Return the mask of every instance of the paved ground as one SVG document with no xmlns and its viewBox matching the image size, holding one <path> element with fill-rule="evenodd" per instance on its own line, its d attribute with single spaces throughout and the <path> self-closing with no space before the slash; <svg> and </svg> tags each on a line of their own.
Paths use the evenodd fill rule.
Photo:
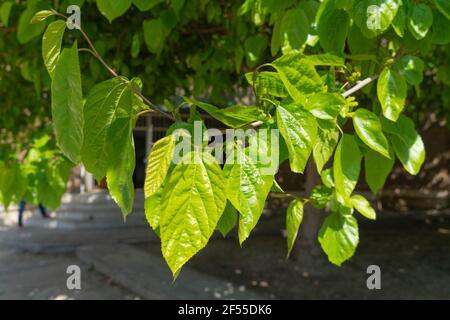
<svg viewBox="0 0 450 320">
<path fill-rule="evenodd" d="M 177 281 L 173 285 L 170 273 L 161 256 L 158 239 L 147 226 L 140 208 L 135 212 L 130 224 L 122 225 L 119 211 L 115 207 L 90 199 L 85 203 L 63 207 L 54 220 L 43 220 L 36 214 L 27 220 L 25 229 L 18 229 L 14 224 L 15 212 L 0 214 L 0 299 L 126 299 L 147 298 L 152 299 L 175 298 L 182 299 L 205 298 L 330 299 L 339 298 L 450 299 L 450 212 L 397 214 L 392 212 L 379 214 L 379 221 L 372 223 L 360 218 L 360 229 L 361 241 L 355 257 L 341 268 L 330 265 L 323 254 L 312 256 L 302 253 L 294 260 L 285 261 L 285 241 L 281 234 L 284 222 L 281 216 L 263 221 L 254 235 L 240 249 L 235 235 L 225 240 L 216 235 L 205 250 L 198 255 L 184 268 Z M 382 291 L 368 291 L 366 285 L 366 267 L 372 264 L 380 265 L 382 272 Z M 80 266 L 82 273 L 82 291 L 71 291 L 66 288 L 67 267 L 74 264 Z"/>
<path fill-rule="evenodd" d="M 88 268 L 73 254 L 45 254 L 21 253 L 11 250 L 0 250 L 0 299 L 49 299 L 53 300 L 82 299 L 134 299 L 139 298 L 131 292 L 112 283 L 111 279 L 107 278 L 94 270 Z M 79 265 L 82 271 L 81 275 L 82 283 L 81 290 L 68 290 L 66 284 L 68 274 L 66 274 L 67 267 L 74 264 Z"/>
<path fill-rule="evenodd" d="M 25 228 L 21 229 L 16 226 L 17 220 L 17 211 L 12 207 L 9 212 L 0 212 L 0 299 L 136 299 L 140 297 L 127 289 L 117 285 L 112 279 L 99 272 L 78 258 L 76 254 L 76 248 L 92 244 L 107 243 L 112 249 L 115 243 L 148 239 L 148 230 L 132 222 L 131 226 L 123 227 L 122 217 L 114 210 L 105 218 L 97 208 L 82 208 L 77 212 L 70 212 L 77 207 L 64 206 L 58 214 L 52 213 L 57 218 L 46 220 L 42 219 L 38 213 L 26 212 Z M 66 283 L 68 275 L 66 272 L 69 265 L 78 265 L 81 269 L 81 290 L 68 290 Z"/>
</svg>

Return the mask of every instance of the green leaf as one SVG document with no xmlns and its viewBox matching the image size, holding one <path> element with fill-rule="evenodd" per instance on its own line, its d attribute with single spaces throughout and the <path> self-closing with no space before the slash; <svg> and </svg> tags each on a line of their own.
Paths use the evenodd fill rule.
<svg viewBox="0 0 450 320">
<path fill-rule="evenodd" d="M 434 2 L 434 3 L 440 12 L 449 20 L 450 20 L 450 2 L 446 0 L 433 0 Z"/>
<path fill-rule="evenodd" d="M 371 191 L 375 194 L 382 189 L 384 185 L 389 174 L 393 168 L 395 162 L 395 158 L 392 153 L 390 159 L 383 156 L 378 153 L 368 149 L 364 156 L 365 162 L 365 179 Z"/>
<path fill-rule="evenodd" d="M 354 4 L 354 0 L 340 0 L 335 3 L 335 7 L 341 9 L 351 10 Z"/>
<path fill-rule="evenodd" d="M 349 30 L 347 42 L 349 48 L 352 55 L 370 55 L 374 49 L 378 48 L 378 42 L 376 38 L 372 39 L 373 38 L 367 38 L 354 23 Z M 375 60 L 376 62 L 376 57 Z"/>
<path fill-rule="evenodd" d="M 373 38 L 385 32 L 389 28 L 395 17 L 400 6 L 398 0 L 362 0 L 356 2 L 353 9 L 353 18 L 356 24 L 364 35 L 369 38 Z"/>
<path fill-rule="evenodd" d="M 423 72 L 425 67 L 424 63 L 420 58 L 413 56 L 408 55 L 402 57 L 397 61 L 396 66 L 401 76 L 405 77 L 406 81 L 411 85 L 415 86 L 420 84 L 423 80 Z"/>
<path fill-rule="evenodd" d="M 328 216 L 325 220 L 319 232 L 319 236 L 318 238 L 322 248 L 327 255 L 330 262 L 340 267 L 342 263 L 351 258 L 354 254 L 359 241 L 359 236 L 357 220 L 351 215 L 335 212 Z"/>
<path fill-rule="evenodd" d="M 281 20 L 279 31 L 280 43 L 282 46 L 283 52 L 288 52 L 291 50 L 298 50 L 302 48 L 306 41 L 310 30 L 309 21 L 305 13 L 301 8 L 297 7 L 286 12 Z"/>
<path fill-rule="evenodd" d="M 84 119 L 85 123 L 84 130 L 84 142 L 81 151 L 82 160 L 86 168 L 89 172 L 93 173 L 99 182 L 106 174 L 108 163 L 111 158 L 116 156 L 115 153 L 108 155 L 108 146 L 110 143 L 107 138 L 110 133 L 112 124 L 118 116 L 126 117 L 131 115 L 132 99 L 132 94 L 127 84 L 119 78 L 115 78 L 102 82 L 93 87 L 87 96 L 84 108 Z"/>
<path fill-rule="evenodd" d="M 417 40 L 423 39 L 427 34 L 430 28 L 433 23 L 433 13 L 431 9 L 428 5 L 424 4 L 417 4 L 412 7 L 409 13 L 408 26 L 411 33 Z"/>
<path fill-rule="evenodd" d="M 267 40 L 264 36 L 260 35 L 255 35 L 257 36 L 252 36 L 246 39 L 244 45 L 247 65 L 251 68 L 255 67 L 259 62 L 261 59 L 264 52 L 268 45 Z"/>
<path fill-rule="evenodd" d="M 75 43 L 72 48 L 65 48 L 62 52 L 55 67 L 51 86 L 52 100 L 52 116 L 57 142 L 63 153 L 74 163 L 78 163 L 80 159 L 81 148 L 83 141 L 83 106 L 80 68 L 79 64 L 77 43 Z"/>
<path fill-rule="evenodd" d="M 342 95 L 334 93 L 317 93 L 309 96 L 305 105 L 306 109 L 310 112 L 317 118 L 327 120 L 334 120 L 339 114 L 342 109 L 346 104 L 346 100 Z"/>
<path fill-rule="evenodd" d="M 131 5 L 132 1 L 130 0 L 117 0 L 113 1 L 107 0 L 96 0 L 97 6 L 102 15 L 106 17 L 109 21 L 110 23 L 116 18 L 121 16 L 128 10 Z"/>
<path fill-rule="evenodd" d="M 9 18 L 12 7 L 14 3 L 11 1 L 7 1 L 3 3 L 0 8 L 0 19 L 6 28 L 8 26 Z"/>
<path fill-rule="evenodd" d="M 355 188 L 359 178 L 362 155 L 353 135 L 344 134 L 336 150 L 334 160 L 333 169 L 336 192 L 345 199 L 350 196 Z"/>
<path fill-rule="evenodd" d="M 109 158 L 108 165 L 106 174 L 106 178 L 111 196 L 121 209 L 123 214 L 124 220 L 132 211 L 134 203 L 134 192 L 133 175 L 135 167 L 135 152 L 133 136 L 133 130 L 132 119 L 128 117 L 123 117 L 115 120 L 111 125 L 107 138 L 107 154 L 114 155 Z"/>
<path fill-rule="evenodd" d="M 337 129 L 329 130 L 325 130 L 319 129 L 317 137 L 316 142 L 313 149 L 313 154 L 317 169 L 318 172 L 321 173 L 325 164 L 329 161 L 333 154 L 339 140 L 339 132 Z"/>
<path fill-rule="evenodd" d="M 197 152 L 193 152 L 186 155 L 185 159 L 173 169 L 162 197 L 163 208 L 161 217 L 160 226 L 162 253 L 174 275 L 178 273 L 182 266 L 200 250 L 204 248 L 214 231 L 226 205 L 226 196 L 224 190 L 224 182 L 221 169 L 213 157 L 206 153 L 202 155 Z"/>
<path fill-rule="evenodd" d="M 2 196 L 2 202 L 7 210 L 11 202 L 15 203 L 19 203 L 23 196 L 27 188 L 27 178 L 22 170 L 20 165 L 16 164 L 9 165 L 1 160 L 0 163 L 0 193 Z"/>
<path fill-rule="evenodd" d="M 133 4 L 142 12 L 150 10 L 157 5 L 163 2 L 165 0 L 133 0 Z"/>
<path fill-rule="evenodd" d="M 246 74 L 246 79 L 250 85 L 254 87 L 257 95 L 259 96 L 266 95 L 270 95 L 276 97 L 285 98 L 289 95 L 278 73 L 274 72 L 261 72 L 256 75 L 256 78 L 254 82 L 254 74 L 255 73 L 251 72 Z"/>
<path fill-rule="evenodd" d="M 310 194 L 309 199 L 312 205 L 316 208 L 320 209 L 324 209 L 331 198 L 333 193 L 333 189 L 324 185 L 319 185 L 315 187 L 314 187 Z"/>
<path fill-rule="evenodd" d="M 161 201 L 164 190 L 164 183 L 156 193 L 149 197 L 145 198 L 144 206 L 145 214 L 147 220 L 151 228 L 159 235 L 159 229 L 160 225 L 159 224 L 162 212 L 162 205 Z"/>
<path fill-rule="evenodd" d="M 372 220 L 376 220 L 376 213 L 375 211 L 367 199 L 360 195 L 353 195 L 351 198 L 351 202 L 354 208 L 359 212 L 365 217 L 368 219 Z"/>
<path fill-rule="evenodd" d="M 336 53 L 340 55 L 343 54 L 349 26 L 350 22 L 350 18 L 348 14 L 345 10 L 335 8 L 335 3 L 340 1 L 330 0 L 325 0 L 320 6 L 316 18 L 317 32 L 319 36 L 319 40 L 322 47 L 325 51 Z"/>
<path fill-rule="evenodd" d="M 353 116 L 353 124 L 356 132 L 361 139 L 367 146 L 383 155 L 387 158 L 391 157 L 390 156 L 389 151 L 389 145 L 387 140 L 382 131 L 382 127 L 379 118 L 373 113 L 368 110 L 363 108 L 358 108 L 355 112 Z"/>
<path fill-rule="evenodd" d="M 271 192 L 278 193 L 282 193 L 282 194 L 286 192 L 283 189 L 276 180 L 274 177 L 272 188 L 271 186 Z"/>
<path fill-rule="evenodd" d="M 244 15 L 252 10 L 253 7 L 255 3 L 255 0 L 246 0 L 240 7 L 237 14 L 238 14 L 238 16 Z"/>
<path fill-rule="evenodd" d="M 49 24 L 43 36 L 42 45 L 42 55 L 47 69 L 51 77 L 53 76 L 53 73 L 60 54 L 61 49 L 61 45 L 65 30 L 66 26 L 66 22 L 62 20 L 58 20 Z"/>
<path fill-rule="evenodd" d="M 288 251 L 287 256 L 289 257 L 290 255 L 296 240 L 299 228 L 303 219 L 303 215 L 304 203 L 298 199 L 294 199 L 290 204 L 287 210 L 286 219 L 286 223 L 287 241 Z"/>
<path fill-rule="evenodd" d="M 327 66 L 342 67 L 346 64 L 343 58 L 329 53 L 325 53 L 323 54 L 312 55 L 304 56 L 303 58 L 306 62 L 314 66 Z"/>
<path fill-rule="evenodd" d="M 73 164 L 64 158 L 60 158 L 59 160 L 50 164 L 46 162 L 43 170 L 42 175 L 38 175 L 37 192 L 38 201 L 45 207 L 53 210 L 58 208 L 61 203 L 61 198 L 66 191 L 67 182 L 69 178 Z"/>
<path fill-rule="evenodd" d="M 41 35 L 45 28 L 45 21 L 40 22 L 35 24 L 30 24 L 30 21 L 33 16 L 35 12 L 35 8 L 33 6 L 27 8 L 20 16 L 17 29 L 17 39 L 20 44 L 24 44 L 28 42 Z"/>
<path fill-rule="evenodd" d="M 392 23 L 392 26 L 394 30 L 399 37 L 403 38 L 404 36 L 406 25 L 407 15 L 405 6 L 401 6 L 398 11 Z"/>
<path fill-rule="evenodd" d="M 178 17 L 180 16 L 181 11 L 184 7 L 186 0 L 172 0 L 171 3 L 171 7 L 175 12 Z"/>
<path fill-rule="evenodd" d="M 228 198 L 231 203 L 240 213 L 239 226 L 239 240 L 241 245 L 246 240 L 257 223 L 261 215 L 264 208 L 266 199 L 273 183 L 273 175 L 263 175 L 260 166 L 253 161 L 246 152 L 249 150 L 240 150 L 239 147 L 236 151 L 237 159 L 229 157 L 224 167 L 225 187 L 226 193 Z"/>
<path fill-rule="evenodd" d="M 176 140 L 174 135 L 170 135 L 161 139 L 153 145 L 148 161 L 144 189 L 145 198 L 150 197 L 158 191 L 163 183 L 169 170 L 169 168 L 172 162 L 173 154 L 175 147 Z"/>
<path fill-rule="evenodd" d="M 304 104 L 306 95 L 323 91 L 323 82 L 314 67 L 302 54 L 293 53 L 285 55 L 274 61 L 272 65 L 277 71 L 287 90 L 294 101 L 299 103 Z"/>
<path fill-rule="evenodd" d="M 334 183 L 333 171 L 332 173 L 331 167 L 327 169 L 323 170 L 320 175 L 321 176 L 321 180 L 324 185 L 329 188 L 334 188 L 335 184 Z"/>
<path fill-rule="evenodd" d="M 162 50 L 164 46 L 165 38 L 166 37 L 163 23 L 161 19 L 153 19 L 149 20 L 145 20 L 143 23 L 144 39 L 148 49 L 151 53 L 159 54 Z"/>
<path fill-rule="evenodd" d="M 390 120 L 395 121 L 398 119 L 403 110 L 405 105 L 405 101 L 407 94 L 407 87 L 405 79 L 396 71 L 385 68 L 382 72 L 378 80 L 377 87 L 377 94 L 383 110 L 383 115 Z"/>
<path fill-rule="evenodd" d="M 132 57 L 135 58 L 139 55 L 141 47 L 141 41 L 139 35 L 140 34 L 135 34 L 132 39 L 131 54 Z"/>
<path fill-rule="evenodd" d="M 226 125 L 233 128 L 239 128 L 251 123 L 259 119 L 263 114 L 257 107 L 236 106 L 220 109 L 210 104 L 198 101 L 193 99 L 185 98 L 186 101 L 200 108 L 216 119 L 220 121 Z"/>
<path fill-rule="evenodd" d="M 33 16 L 33 17 L 30 22 L 31 24 L 35 24 L 45 20 L 46 19 L 51 16 L 54 16 L 55 14 L 53 11 L 49 10 L 43 10 L 38 12 Z"/>
<path fill-rule="evenodd" d="M 289 151 L 290 161 L 290 166 L 292 171 L 298 173 L 303 173 L 315 142 L 317 134 L 318 126 L 314 117 L 311 113 L 296 105 L 292 104 L 290 105 L 277 107 L 277 122 L 279 130 L 285 141 Z"/>
<path fill-rule="evenodd" d="M 281 33 L 281 29 L 282 19 L 277 19 L 273 27 L 271 42 L 271 54 L 272 56 L 276 56 L 281 47 L 283 43 L 283 37 Z"/>
<path fill-rule="evenodd" d="M 228 201 L 226 205 L 225 209 L 218 223 L 216 228 L 222 235 L 225 238 L 229 233 L 236 225 L 238 221 L 238 215 L 237 211 L 229 201 Z"/>
<path fill-rule="evenodd" d="M 450 43 L 450 19 L 446 18 L 444 15 L 439 12 L 434 12 L 433 24 L 431 28 L 431 33 L 430 40 L 433 42 L 431 43 L 443 45 Z"/>
<path fill-rule="evenodd" d="M 405 168 L 410 174 L 417 175 L 425 159 L 425 148 L 422 139 L 415 129 L 414 122 L 409 118 L 403 115 L 399 117 L 398 122 L 394 122 L 383 119 L 382 124 L 384 131 L 390 135 L 389 138 L 393 146 L 395 153 Z"/>
</svg>

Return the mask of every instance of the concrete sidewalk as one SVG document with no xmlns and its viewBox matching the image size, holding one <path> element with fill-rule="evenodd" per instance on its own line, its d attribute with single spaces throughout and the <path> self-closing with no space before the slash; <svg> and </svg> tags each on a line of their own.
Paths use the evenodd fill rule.
<svg viewBox="0 0 450 320">
<path fill-rule="evenodd" d="M 174 283 L 169 269 L 162 257 L 133 247 L 134 244 L 159 243 L 159 239 L 148 226 L 144 216 L 142 193 L 137 193 L 135 210 L 124 225 L 120 211 L 106 193 L 99 193 L 67 198 L 59 210 L 51 213 L 52 219 L 44 219 L 37 213 L 28 212 L 24 229 L 16 227 L 15 220 L 17 213 L 14 209 L 0 214 L 0 282 L 0 299 L 133 299 L 138 297 L 146 299 L 255 299 L 263 297 L 253 292 L 234 287 L 230 282 L 214 276 L 203 274 L 188 267 L 184 267 L 179 279 Z M 66 268 L 72 264 L 79 265 L 82 271 L 82 291 L 68 291 L 66 287 Z"/>
<path fill-rule="evenodd" d="M 96 300 L 99 299 L 139 299 L 139 297 L 125 288 L 115 285 L 111 279 L 89 268 L 85 265 L 73 254 L 35 254 L 13 251 L 15 250 L 0 250 L 0 300 L 20 299 L 57 300 L 80 299 Z M 68 265 L 79 265 L 82 271 L 81 276 L 81 290 L 71 290 L 67 289 L 66 283 L 68 275 L 66 272 Z"/>
</svg>

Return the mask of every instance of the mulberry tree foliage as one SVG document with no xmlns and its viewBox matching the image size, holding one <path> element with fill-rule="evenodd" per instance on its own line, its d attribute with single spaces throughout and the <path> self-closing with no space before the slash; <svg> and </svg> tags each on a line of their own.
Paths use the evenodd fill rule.
<svg viewBox="0 0 450 320">
<path fill-rule="evenodd" d="M 364 178 L 373 193 L 380 192 L 397 159 L 412 176 L 418 174 L 425 159 L 424 143 L 414 127 L 417 114 L 424 111 L 410 103 L 411 99 L 428 99 L 421 91 L 433 91 L 433 110 L 447 117 L 449 74 L 450 8 L 447 0 L 257 0 L 235 1 L 203 0 L 96 0 L 31 1 L 2 1 L 0 9 L 1 28 L 0 49 L 0 143 L 4 144 L 0 158 L 0 201 L 5 205 L 25 198 L 57 208 L 71 165 L 83 164 L 99 181 L 106 177 L 110 194 L 126 216 L 132 213 L 134 198 L 133 174 L 135 165 L 133 130 L 139 117 L 149 112 L 157 112 L 174 122 L 165 137 L 154 144 L 149 156 L 145 187 L 145 211 L 150 227 L 160 236 L 162 253 L 175 277 L 186 262 L 205 246 L 216 229 L 225 236 L 236 226 L 241 244 L 250 236 L 260 217 L 269 193 L 275 192 L 291 201 L 286 213 L 287 247 L 290 254 L 297 237 L 305 206 L 327 208 L 329 213 L 320 230 L 318 240 L 331 262 L 339 266 L 353 256 L 359 241 L 357 212 L 368 219 L 376 220 L 376 212 L 367 199 L 354 192 L 357 182 Z M 260 163 L 251 161 L 251 148 L 264 153 L 271 142 L 261 143 L 255 139 L 235 141 L 226 147 L 241 160 L 237 162 L 227 158 L 222 166 L 207 146 L 208 141 L 194 136 L 194 121 L 201 121 L 201 113 L 207 113 L 227 127 L 238 129 L 278 129 L 280 133 L 279 159 L 289 163 L 292 172 L 304 173 L 308 161 L 313 160 L 323 181 L 303 198 L 287 195 Z M 81 7 L 81 25 L 74 28 L 71 18 L 72 11 L 65 11 L 70 4 Z M 182 161 L 174 163 L 179 138 L 188 139 L 190 148 L 183 150 Z M 180 116 L 185 108 L 189 110 L 189 118 Z M 362 165 L 367 173 L 361 178 Z"/>
</svg>

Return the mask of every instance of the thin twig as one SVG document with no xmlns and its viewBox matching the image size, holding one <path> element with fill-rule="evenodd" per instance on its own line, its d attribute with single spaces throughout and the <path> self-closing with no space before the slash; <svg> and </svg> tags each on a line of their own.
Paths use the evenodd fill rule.
<svg viewBox="0 0 450 320">
<path fill-rule="evenodd" d="M 131 91 L 142 99 L 150 108 L 164 116 L 170 120 L 175 121 L 175 117 L 172 115 L 166 112 L 160 107 L 153 103 L 138 90 L 132 85 L 117 74 L 116 71 L 111 68 L 101 56 L 98 52 L 88 36 L 80 26 L 78 29 L 81 33 L 87 42 L 90 48 L 89 52 L 93 54 L 93 56 L 99 60 L 102 64 L 109 72 L 113 76 L 118 78 L 122 81 L 128 85 Z M 86 51 L 88 50 L 83 50 Z"/>
<path fill-rule="evenodd" d="M 378 79 L 379 75 L 373 75 L 363 80 L 358 82 L 359 83 L 342 94 L 345 98 L 346 98 L 360 90 L 374 81 Z"/>
</svg>

